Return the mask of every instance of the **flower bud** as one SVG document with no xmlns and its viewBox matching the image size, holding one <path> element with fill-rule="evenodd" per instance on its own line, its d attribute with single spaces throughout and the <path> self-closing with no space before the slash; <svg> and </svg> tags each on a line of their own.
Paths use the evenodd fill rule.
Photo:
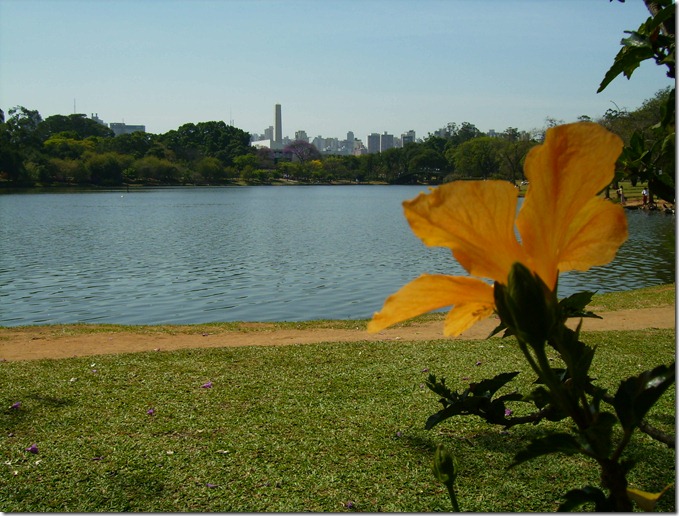
<svg viewBox="0 0 679 516">
<path fill-rule="evenodd" d="M 557 306 L 555 294 L 549 290 L 541 278 L 517 261 L 511 268 L 506 286 L 496 282 L 494 289 L 495 302 L 498 313 L 502 321 L 512 333 L 525 342 L 532 345 L 540 345 L 546 341 L 556 321 L 555 307 Z"/>
<path fill-rule="evenodd" d="M 442 483 L 447 486 L 453 486 L 457 475 L 457 464 L 453 455 L 440 444 L 437 447 L 434 458 L 433 469 L 434 476 Z"/>
</svg>

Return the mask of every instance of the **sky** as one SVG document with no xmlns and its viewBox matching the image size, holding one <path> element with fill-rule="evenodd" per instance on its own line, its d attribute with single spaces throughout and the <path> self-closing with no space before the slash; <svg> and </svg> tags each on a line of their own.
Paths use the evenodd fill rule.
<svg viewBox="0 0 679 516">
<path fill-rule="evenodd" d="M 0 0 L 0 108 L 6 113 L 16 105 L 39 111 L 43 118 L 57 114 L 96 113 L 103 121 L 145 125 L 148 132 L 161 134 L 187 123 L 222 120 L 250 133 L 260 133 L 274 124 L 274 104 L 281 104 L 283 136 L 294 138 L 295 131 L 304 130 L 310 136 L 345 138 L 348 130 L 365 141 L 368 134 L 388 132 L 397 136 L 412 129 L 420 138 L 450 123 L 470 122 L 483 132 L 511 127 L 526 130 L 543 128 L 547 118 L 571 122 L 583 115 L 596 119 L 612 107 L 635 109 L 659 90 L 673 83 L 659 66 L 647 61 L 629 80 L 620 76 L 599 95 L 595 92 L 619 49 L 625 30 L 635 30 L 649 15 L 642 0 L 421 0 Z"/>
</svg>

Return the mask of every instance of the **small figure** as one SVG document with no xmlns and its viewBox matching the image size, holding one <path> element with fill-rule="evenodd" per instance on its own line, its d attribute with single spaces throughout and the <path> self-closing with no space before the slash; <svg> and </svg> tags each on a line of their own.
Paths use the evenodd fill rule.
<svg viewBox="0 0 679 516">
<path fill-rule="evenodd" d="M 624 206 L 626 202 L 625 199 L 625 197 L 623 187 L 624 186 L 620 185 L 619 190 L 620 203 Z"/>
<path fill-rule="evenodd" d="M 645 206 L 647 205 L 648 201 L 648 192 L 647 188 L 644 188 L 642 191 L 642 205 Z"/>
</svg>

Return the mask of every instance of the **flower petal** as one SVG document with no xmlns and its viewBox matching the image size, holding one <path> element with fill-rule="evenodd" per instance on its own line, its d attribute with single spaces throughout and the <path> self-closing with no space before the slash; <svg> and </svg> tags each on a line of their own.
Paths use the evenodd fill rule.
<svg viewBox="0 0 679 516">
<path fill-rule="evenodd" d="M 491 316 L 494 310 L 494 303 L 489 304 L 478 302 L 480 303 L 468 303 L 457 305 L 447 314 L 444 326 L 444 336 L 457 336 L 461 334 L 472 326 L 477 322 Z M 490 291 L 492 296 L 492 286 Z"/>
<path fill-rule="evenodd" d="M 578 270 L 584 271 L 593 266 L 605 265 L 613 260 L 618 249 L 628 237 L 627 219 L 622 207 L 600 198 L 593 198 L 582 209 L 573 220 L 565 236 L 563 249 L 559 252 L 557 267 L 559 271 Z"/>
<path fill-rule="evenodd" d="M 515 237 L 514 226 L 518 194 L 516 188 L 506 181 L 458 181 L 440 186 L 428 194 L 420 194 L 417 198 L 403 203 L 406 217 L 414 233 L 428 246 L 442 246 L 450 248 L 458 262 L 472 275 L 505 282 L 512 264 L 517 261 L 525 261 L 525 255 Z"/>
<path fill-rule="evenodd" d="M 596 195 L 612 181 L 616 162 L 622 148 L 622 141 L 618 137 L 595 123 L 575 123 L 548 129 L 544 144 L 531 149 L 525 161 L 525 174 L 530 183 L 526 198 L 517 218 L 517 224 L 525 250 L 531 258 L 529 266 L 535 270 L 550 288 L 554 288 L 558 273 L 571 269 L 585 270 L 592 266 L 608 263 L 627 236 L 627 227 L 621 207 L 605 206 L 604 201 L 596 202 Z M 595 234 L 604 239 L 599 245 L 592 245 Z"/>
<path fill-rule="evenodd" d="M 368 331 L 374 333 L 397 323 L 440 308 L 458 305 L 446 318 L 444 329 L 446 335 L 455 335 L 469 327 L 478 320 L 491 314 L 494 306 L 493 287 L 475 278 L 425 274 L 404 286 L 397 292 L 387 298 L 381 311 L 374 314 L 373 318 L 368 325 Z"/>
<path fill-rule="evenodd" d="M 628 497 L 636 503 L 644 512 L 653 512 L 658 501 L 665 492 L 675 484 L 668 484 L 660 493 L 651 493 L 632 488 L 627 488 Z"/>
</svg>

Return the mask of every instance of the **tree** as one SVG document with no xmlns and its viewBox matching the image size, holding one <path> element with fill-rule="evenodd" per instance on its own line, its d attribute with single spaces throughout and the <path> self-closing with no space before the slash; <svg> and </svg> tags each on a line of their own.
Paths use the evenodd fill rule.
<svg viewBox="0 0 679 516">
<path fill-rule="evenodd" d="M 479 137 L 461 144 L 454 153 L 455 171 L 464 175 L 462 176 L 486 179 L 497 174 L 500 168 L 500 159 L 498 148 L 500 143 L 497 139 L 490 137 Z"/>
<path fill-rule="evenodd" d="M 177 164 L 171 162 L 165 159 L 152 156 L 146 156 L 133 162 L 129 167 L 124 170 L 124 179 L 127 181 L 156 182 L 168 184 L 176 183 L 181 177 L 181 171 Z"/>
<path fill-rule="evenodd" d="M 668 202 L 674 203 L 676 194 L 674 169 L 675 159 L 675 87 L 671 87 L 662 106 L 660 120 L 657 124 L 636 130 L 630 136 L 618 162 L 623 174 L 630 179 L 639 179 L 648 181 L 651 204 L 654 194 Z M 668 78 L 675 79 L 675 6 L 673 0 L 644 0 L 651 15 L 636 31 L 625 31 L 629 36 L 621 41 L 622 47 L 616 56 L 613 65 L 606 73 L 597 91 L 601 92 L 620 74 L 630 79 L 642 62 L 651 59 L 661 66 L 665 67 Z"/>
<path fill-rule="evenodd" d="M 448 162 L 442 154 L 430 148 L 423 148 L 411 158 L 408 165 L 410 170 L 409 179 L 413 183 L 418 181 L 428 183 L 432 182 L 436 183 L 440 182 L 441 178 L 446 175 L 448 168 Z"/>
<path fill-rule="evenodd" d="M 284 153 L 291 154 L 294 160 L 304 163 L 313 159 L 320 159 L 321 155 L 317 148 L 312 144 L 303 140 L 296 140 L 286 146 L 283 150 Z"/>
<path fill-rule="evenodd" d="M 90 152 L 94 151 L 95 145 L 91 139 L 83 140 L 77 138 L 73 138 L 73 132 L 67 132 L 63 133 L 58 133 L 50 137 L 43 143 L 43 147 L 48 156 L 65 159 L 75 159 L 79 158 L 86 152 Z"/>
<path fill-rule="evenodd" d="M 132 162 L 133 158 L 129 156 L 111 152 L 100 154 L 91 154 L 86 158 L 85 166 L 89 174 L 91 182 L 96 185 L 107 186 L 114 186 L 123 184 L 123 172 Z"/>
<path fill-rule="evenodd" d="M 114 138 L 114 133 L 111 129 L 100 123 L 88 118 L 83 114 L 72 114 L 67 116 L 61 115 L 52 115 L 40 123 L 37 129 L 41 139 L 45 140 L 58 133 L 73 131 L 76 134 L 78 139 L 84 139 L 91 136 L 110 138 Z"/>
<path fill-rule="evenodd" d="M 523 165 L 524 159 L 528 152 L 536 143 L 530 139 L 529 134 L 519 132 L 518 129 L 509 127 L 500 136 L 501 145 L 498 145 L 498 154 L 501 160 L 500 171 L 503 176 L 515 184 L 517 180 L 523 178 Z"/>
<path fill-rule="evenodd" d="M 235 157 L 250 152 L 249 142 L 250 134 L 232 126 L 228 126 L 222 121 L 212 122 L 202 122 L 197 124 L 189 123 L 183 125 L 176 130 L 170 131 L 161 136 L 160 140 L 181 159 L 187 162 L 197 161 L 203 157 L 217 157 L 225 166 L 231 166 Z"/>
<path fill-rule="evenodd" d="M 156 145 L 164 150 L 161 143 L 157 143 L 158 137 L 153 134 L 140 131 L 136 131 L 132 133 L 122 134 L 102 141 L 102 146 L 104 150 L 124 154 L 128 154 L 138 159 L 143 157 L 153 149 Z M 156 157 L 163 158 L 167 157 L 164 152 L 160 152 Z"/>
<path fill-rule="evenodd" d="M 6 123 L 6 125 L 9 135 L 10 143 L 18 147 L 39 149 L 41 141 L 37 132 L 38 127 L 42 121 L 42 118 L 37 110 L 30 110 L 22 106 L 18 106 L 9 110 L 9 118 Z"/>
</svg>

